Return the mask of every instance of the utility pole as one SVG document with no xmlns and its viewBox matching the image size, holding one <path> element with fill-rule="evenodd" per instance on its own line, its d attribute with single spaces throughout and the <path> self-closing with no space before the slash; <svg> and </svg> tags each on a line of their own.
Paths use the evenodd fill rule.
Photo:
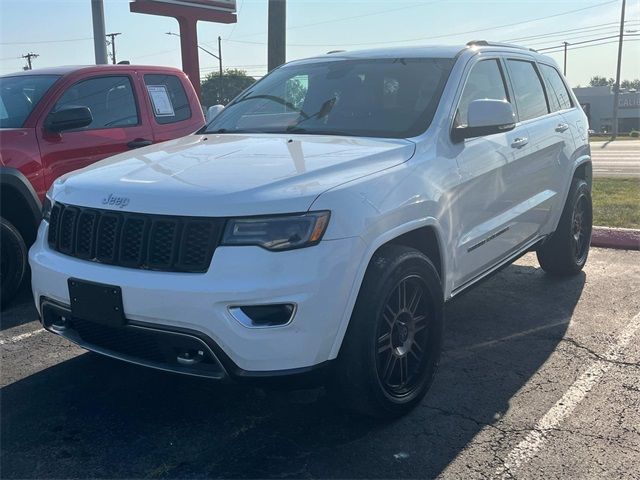
<svg viewBox="0 0 640 480">
<path fill-rule="evenodd" d="M 26 59 L 27 63 L 27 65 L 23 68 L 26 70 L 32 70 L 32 58 L 36 58 L 40 56 L 39 55 L 34 53 L 28 53 L 20 57 Z"/>
<path fill-rule="evenodd" d="M 223 72 L 222 59 L 221 38 L 222 37 L 218 36 L 218 53 L 219 67 L 220 85 L 218 91 L 218 104 L 222 103 L 222 94 L 224 87 L 224 81 Z"/>
<path fill-rule="evenodd" d="M 104 10 L 103 0 L 91 0 L 93 27 L 94 44 L 95 60 L 96 64 L 107 64 L 108 62 L 106 43 L 105 39 L 106 37 L 105 31 Z"/>
<path fill-rule="evenodd" d="M 286 62 L 286 0 L 269 0 L 268 23 L 268 70 L 270 71 L 282 64 Z"/>
<path fill-rule="evenodd" d="M 618 107 L 620 88 L 620 83 L 622 54 L 624 30 L 625 10 L 626 0 L 622 0 L 621 18 L 619 38 L 618 54 L 616 78 L 616 82 L 614 86 L 613 114 L 612 123 L 612 138 L 616 138 L 618 134 Z"/>
<path fill-rule="evenodd" d="M 119 35 L 121 35 L 121 33 L 117 32 L 119 33 L 112 33 L 106 34 L 106 37 L 110 37 L 111 39 L 110 43 L 111 47 L 111 52 L 112 62 L 114 65 L 117 64 L 116 56 L 115 37 Z"/>
<path fill-rule="evenodd" d="M 567 48 L 569 44 L 569 43 L 565 41 L 563 42 L 564 46 L 564 65 L 563 74 L 566 78 L 567 72 Z"/>
<path fill-rule="evenodd" d="M 222 80 L 223 74 L 222 55 L 221 41 L 221 37 L 219 35 L 218 38 L 218 53 L 219 67 L 219 71 L 220 77 Z"/>
</svg>

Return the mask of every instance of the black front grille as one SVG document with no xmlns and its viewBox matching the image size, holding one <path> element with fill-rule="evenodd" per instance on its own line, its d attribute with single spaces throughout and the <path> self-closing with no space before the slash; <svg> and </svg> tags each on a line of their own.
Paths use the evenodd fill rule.
<svg viewBox="0 0 640 480">
<path fill-rule="evenodd" d="M 52 209 L 49 222 L 48 243 L 52 249 L 71 256 L 92 261 L 132 268 L 181 272 L 207 272 L 214 251 L 220 240 L 224 225 L 224 219 L 212 218 L 154 215 L 112 211 L 72 206 L 56 203 Z"/>
</svg>

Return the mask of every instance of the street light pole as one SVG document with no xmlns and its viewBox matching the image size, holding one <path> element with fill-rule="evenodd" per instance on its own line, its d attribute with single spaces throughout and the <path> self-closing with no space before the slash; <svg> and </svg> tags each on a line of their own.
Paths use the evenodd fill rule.
<svg viewBox="0 0 640 480">
<path fill-rule="evenodd" d="M 219 55 L 217 55 L 199 45 L 196 47 L 208 54 L 219 60 L 220 64 L 220 69 L 222 69 L 222 63 L 221 56 L 222 58 L 221 50 L 220 37 L 218 37 L 219 51 Z M 181 37 L 181 35 L 171 32 L 165 32 L 165 34 L 172 36 Z"/>
<path fill-rule="evenodd" d="M 211 56 L 219 60 L 219 65 L 220 87 L 218 93 L 218 101 L 221 97 L 221 92 L 223 80 L 223 72 L 222 57 L 221 38 L 222 37 L 218 36 L 218 55 L 216 55 L 210 51 L 199 45 L 197 45 L 198 48 Z M 165 32 L 167 35 L 180 37 L 181 35 L 171 32 Z"/>
<path fill-rule="evenodd" d="M 623 40 L 624 32 L 625 10 L 626 0 L 622 0 L 622 4 L 619 39 L 618 54 L 616 78 L 616 82 L 614 86 L 614 93 L 612 127 L 612 138 L 616 138 L 618 134 L 618 107 L 620 88 L 621 65 L 622 57 Z"/>
<path fill-rule="evenodd" d="M 566 78 L 567 72 L 567 48 L 569 44 L 567 41 L 563 42 L 564 46 L 564 63 L 563 74 Z"/>
</svg>

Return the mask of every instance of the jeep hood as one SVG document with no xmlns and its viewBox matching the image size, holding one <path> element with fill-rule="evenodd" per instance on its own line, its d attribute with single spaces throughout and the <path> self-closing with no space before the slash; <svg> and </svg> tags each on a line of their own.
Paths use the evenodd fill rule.
<svg viewBox="0 0 640 480">
<path fill-rule="evenodd" d="M 98 208 L 120 208 L 126 211 L 199 216 L 236 216 L 307 211 L 317 196 L 331 188 L 407 161 L 413 154 L 416 145 L 408 140 L 380 139 L 307 135 L 273 135 L 209 134 L 190 136 L 117 155 L 62 177 L 54 185 L 53 200 L 65 203 Z"/>
</svg>

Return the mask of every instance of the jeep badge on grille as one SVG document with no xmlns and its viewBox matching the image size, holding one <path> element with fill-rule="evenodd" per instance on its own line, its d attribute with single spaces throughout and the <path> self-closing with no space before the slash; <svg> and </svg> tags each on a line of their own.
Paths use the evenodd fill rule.
<svg viewBox="0 0 640 480">
<path fill-rule="evenodd" d="M 117 196 L 112 193 L 107 197 L 103 198 L 102 203 L 104 205 L 114 206 L 120 208 L 124 208 L 129 204 L 130 200 L 128 197 L 123 197 Z"/>
</svg>

